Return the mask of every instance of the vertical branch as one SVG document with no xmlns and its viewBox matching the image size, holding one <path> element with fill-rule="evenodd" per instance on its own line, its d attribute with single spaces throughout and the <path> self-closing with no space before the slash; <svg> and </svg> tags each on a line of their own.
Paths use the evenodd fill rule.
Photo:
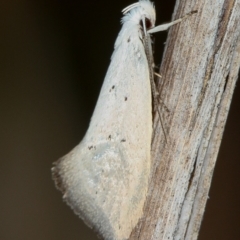
<svg viewBox="0 0 240 240">
<path fill-rule="evenodd" d="M 161 68 L 162 81 L 159 85 L 161 92 L 161 97 L 171 113 L 166 112 L 162 109 L 168 141 L 165 141 L 159 122 L 157 114 L 154 120 L 154 138 L 152 146 L 152 157 L 153 165 L 148 194 L 144 209 L 144 215 L 132 233 L 130 239 L 155 239 L 167 240 L 172 239 L 197 239 L 207 199 L 213 172 L 223 133 L 240 65 L 240 0 L 183 0 L 176 3 L 174 15 L 174 20 L 193 10 L 197 10 L 198 12 L 172 28 L 169 32 L 168 39 Z"/>
</svg>

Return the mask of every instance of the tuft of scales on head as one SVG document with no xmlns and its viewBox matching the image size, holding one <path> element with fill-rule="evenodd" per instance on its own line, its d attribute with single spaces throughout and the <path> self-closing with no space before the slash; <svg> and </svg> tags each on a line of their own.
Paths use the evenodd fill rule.
<svg viewBox="0 0 240 240">
<path fill-rule="evenodd" d="M 147 27 L 150 28 L 151 28 L 155 26 L 156 15 L 155 12 L 155 8 L 153 3 L 147 0 L 141 0 L 137 3 L 135 3 L 123 9 L 122 11 L 124 15 L 124 16 L 121 21 L 122 25 L 123 24 L 126 22 L 137 24 L 140 24 L 140 21 L 144 21 L 148 20 L 150 24 L 151 25 Z"/>
</svg>

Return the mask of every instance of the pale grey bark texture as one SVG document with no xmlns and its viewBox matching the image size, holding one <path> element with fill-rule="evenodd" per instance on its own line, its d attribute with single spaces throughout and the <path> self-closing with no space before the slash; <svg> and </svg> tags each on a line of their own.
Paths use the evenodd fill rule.
<svg viewBox="0 0 240 240">
<path fill-rule="evenodd" d="M 167 143 L 164 138 L 157 114 L 154 121 L 154 132 L 152 150 L 153 169 L 147 198 L 144 209 L 144 215 L 132 233 L 129 239 L 134 240 L 138 239 L 145 240 L 178 240 L 182 239 L 189 240 L 197 239 L 208 196 L 210 185 L 232 97 L 236 83 L 240 62 L 240 0 L 178 0 L 176 4 L 173 19 L 176 19 L 194 10 L 198 12 L 170 29 L 160 72 L 162 76 L 160 80 L 159 89 L 162 99 L 169 110 L 162 108 L 162 112 L 165 129 L 167 133 Z"/>
</svg>

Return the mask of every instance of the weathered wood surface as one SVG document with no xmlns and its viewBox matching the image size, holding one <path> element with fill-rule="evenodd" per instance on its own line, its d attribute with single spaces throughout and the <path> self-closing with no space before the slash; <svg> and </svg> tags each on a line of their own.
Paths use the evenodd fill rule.
<svg viewBox="0 0 240 240">
<path fill-rule="evenodd" d="M 153 169 L 146 203 L 144 209 L 144 215 L 137 226 L 133 231 L 129 239 L 134 240 L 138 239 L 147 240 L 178 240 L 182 239 L 189 240 L 197 239 L 208 196 L 210 185 L 228 113 L 238 74 L 240 63 L 240 0 L 184 0 L 176 3 L 173 19 L 178 18 L 193 10 L 197 10 L 198 12 L 170 29 L 160 72 L 163 77 L 160 80 L 159 89 L 163 101 L 168 108 L 169 112 L 162 109 L 164 123 L 167 134 L 167 144 L 164 138 L 157 114 L 155 118 L 152 152 Z"/>
</svg>

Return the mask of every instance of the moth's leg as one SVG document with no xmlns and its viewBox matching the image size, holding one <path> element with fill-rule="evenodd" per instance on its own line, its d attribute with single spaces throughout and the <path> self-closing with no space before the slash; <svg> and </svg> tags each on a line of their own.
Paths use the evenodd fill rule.
<svg viewBox="0 0 240 240">
<path fill-rule="evenodd" d="M 164 24 L 160 25 L 157 26 L 149 30 L 148 29 L 148 33 L 153 33 L 161 31 L 165 31 L 166 30 L 170 27 L 180 22 L 189 16 L 197 12 L 196 10 L 194 11 L 193 11 L 187 14 L 181 18 L 178 19 L 169 23 Z"/>
</svg>

